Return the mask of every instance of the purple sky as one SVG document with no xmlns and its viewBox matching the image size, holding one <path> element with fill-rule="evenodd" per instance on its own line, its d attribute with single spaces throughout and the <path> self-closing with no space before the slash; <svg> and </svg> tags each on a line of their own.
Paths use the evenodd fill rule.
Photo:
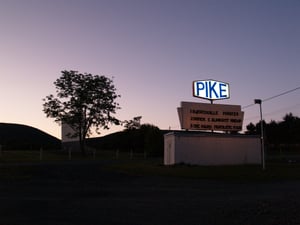
<svg viewBox="0 0 300 225">
<path fill-rule="evenodd" d="M 74 70 L 113 77 L 115 85 L 121 97 L 118 101 L 122 109 L 118 111 L 117 116 L 121 120 L 131 119 L 135 116 L 142 116 L 142 123 L 151 123 L 163 129 L 179 129 L 179 121 L 176 108 L 180 106 L 180 101 L 208 102 L 192 96 L 192 80 L 213 79 L 230 83 L 231 98 L 215 103 L 246 105 L 252 104 L 255 98 L 264 99 L 300 86 L 300 1 L 294 0 L 129 0 L 0 0 L 0 26 L 1 30 L 0 41 L 0 95 L 1 101 L 0 122 L 19 123 L 36 127 L 60 138 L 60 127 L 42 112 L 42 98 L 51 93 L 56 93 L 53 83 L 61 74 L 60 70 Z M 291 93 L 263 103 L 264 120 L 280 120 L 288 111 L 300 117 L 300 90 Z M 244 125 L 259 121 L 259 109 L 257 105 L 245 109 Z M 110 133 L 123 128 L 111 128 Z"/>
</svg>

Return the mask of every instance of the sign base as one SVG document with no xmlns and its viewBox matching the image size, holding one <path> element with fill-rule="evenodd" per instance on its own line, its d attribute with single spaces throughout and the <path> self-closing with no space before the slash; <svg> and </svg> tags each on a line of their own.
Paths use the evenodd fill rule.
<svg viewBox="0 0 300 225">
<path fill-rule="evenodd" d="M 261 164 L 261 152 L 260 137 L 251 135 L 215 133 L 203 132 L 177 131 L 175 132 L 171 132 L 164 135 L 164 165 L 171 165 L 183 163 L 185 164 L 209 166 L 214 165 L 236 165 L 257 164 Z"/>
</svg>

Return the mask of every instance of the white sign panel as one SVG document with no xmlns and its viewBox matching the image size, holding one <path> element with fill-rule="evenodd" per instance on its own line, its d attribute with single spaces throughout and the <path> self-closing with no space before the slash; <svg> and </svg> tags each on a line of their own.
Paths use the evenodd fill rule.
<svg viewBox="0 0 300 225">
<path fill-rule="evenodd" d="M 228 99 L 230 96 L 229 88 L 229 84 L 227 83 L 222 82 L 213 80 L 199 80 L 193 82 L 193 96 L 195 97 L 202 98 L 210 100 L 215 100 Z"/>
<path fill-rule="evenodd" d="M 241 111 L 241 106 L 239 105 L 210 104 L 207 103 L 182 102 L 181 103 L 181 107 L 177 109 L 181 126 L 182 129 L 193 130 L 204 130 L 227 131 L 238 131 L 242 130 L 242 126 L 243 122 L 244 112 Z"/>
</svg>

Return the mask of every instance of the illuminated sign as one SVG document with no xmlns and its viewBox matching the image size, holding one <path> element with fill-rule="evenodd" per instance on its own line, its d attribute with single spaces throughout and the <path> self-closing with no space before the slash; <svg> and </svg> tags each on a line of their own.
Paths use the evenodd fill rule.
<svg viewBox="0 0 300 225">
<path fill-rule="evenodd" d="M 215 104 L 203 103 L 185 102 L 181 102 L 181 107 L 178 108 L 178 113 L 181 126 L 182 129 L 191 130 L 204 130 L 227 131 L 238 131 L 242 130 L 242 126 L 243 122 L 244 112 L 241 111 L 241 105 L 233 105 Z"/>
<path fill-rule="evenodd" d="M 199 80 L 193 82 L 193 96 L 195 97 L 202 98 L 210 100 L 216 100 L 227 99 L 230 97 L 229 90 L 229 84 L 227 83 L 222 82 L 213 80 Z"/>
</svg>

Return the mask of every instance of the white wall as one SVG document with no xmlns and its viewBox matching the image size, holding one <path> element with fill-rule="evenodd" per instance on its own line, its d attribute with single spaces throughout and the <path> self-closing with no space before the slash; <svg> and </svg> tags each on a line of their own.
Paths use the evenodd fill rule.
<svg viewBox="0 0 300 225">
<path fill-rule="evenodd" d="M 260 137 L 256 136 L 240 135 L 234 135 L 216 133 L 182 132 L 173 132 L 169 133 L 164 136 L 164 164 L 169 165 L 181 163 L 200 165 L 231 165 L 254 164 L 261 164 L 261 158 Z"/>
</svg>

